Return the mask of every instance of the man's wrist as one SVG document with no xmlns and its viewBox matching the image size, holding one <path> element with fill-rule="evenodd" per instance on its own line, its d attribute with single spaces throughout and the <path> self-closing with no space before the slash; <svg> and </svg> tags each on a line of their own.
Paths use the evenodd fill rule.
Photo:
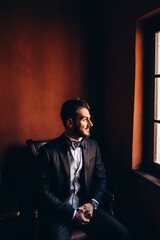
<svg viewBox="0 0 160 240">
<path fill-rule="evenodd" d="M 93 208 L 93 210 L 96 210 L 97 209 L 99 204 L 96 200 L 92 199 L 91 199 L 90 203 L 92 204 Z"/>
</svg>

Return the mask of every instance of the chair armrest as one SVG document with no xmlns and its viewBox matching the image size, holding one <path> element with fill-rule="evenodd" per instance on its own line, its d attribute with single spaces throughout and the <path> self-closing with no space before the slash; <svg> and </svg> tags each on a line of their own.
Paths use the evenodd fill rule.
<svg viewBox="0 0 160 240">
<path fill-rule="evenodd" d="M 9 218 L 16 217 L 20 215 L 20 212 L 19 207 L 16 200 L 12 194 L 12 193 L 8 191 L 5 189 L 0 189 L 0 220 L 5 220 L 3 219 Z"/>
<path fill-rule="evenodd" d="M 105 194 L 107 195 L 105 196 L 111 200 L 109 201 L 113 201 L 114 203 L 115 199 L 115 195 L 108 190 L 107 190 Z"/>
</svg>

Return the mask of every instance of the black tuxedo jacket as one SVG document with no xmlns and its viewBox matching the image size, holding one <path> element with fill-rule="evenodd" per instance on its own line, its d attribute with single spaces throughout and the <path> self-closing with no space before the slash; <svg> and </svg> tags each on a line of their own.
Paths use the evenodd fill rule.
<svg viewBox="0 0 160 240">
<path fill-rule="evenodd" d="M 68 144 L 66 140 L 65 133 L 59 137 L 49 142 L 40 149 L 38 160 L 38 196 L 37 200 L 38 206 L 40 212 L 46 214 L 51 214 L 54 216 L 60 216 L 68 220 L 71 220 L 73 216 L 74 210 L 69 204 L 65 203 L 65 199 L 69 198 L 70 192 L 70 169 L 69 162 L 67 156 L 67 151 L 69 148 Z M 96 141 L 92 139 L 84 139 L 85 143 L 85 147 L 82 151 L 83 155 L 83 167 L 81 171 L 80 183 L 81 187 L 79 194 L 80 202 L 82 204 L 87 203 L 92 198 L 100 202 L 103 195 L 106 190 L 106 175 L 99 148 Z"/>
</svg>

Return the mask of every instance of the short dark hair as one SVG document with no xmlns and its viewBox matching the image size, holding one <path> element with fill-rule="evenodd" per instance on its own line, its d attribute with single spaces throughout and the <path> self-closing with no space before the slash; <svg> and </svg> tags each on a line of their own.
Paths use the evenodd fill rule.
<svg viewBox="0 0 160 240">
<path fill-rule="evenodd" d="M 75 119 L 77 112 L 78 109 L 82 107 L 87 108 L 89 110 L 90 110 L 90 106 L 89 105 L 84 99 L 80 98 L 74 98 L 76 99 L 72 99 L 67 101 L 63 103 L 61 109 L 61 113 L 60 113 L 62 121 L 65 127 L 66 125 L 66 120 L 69 118 L 71 118 Z"/>
</svg>

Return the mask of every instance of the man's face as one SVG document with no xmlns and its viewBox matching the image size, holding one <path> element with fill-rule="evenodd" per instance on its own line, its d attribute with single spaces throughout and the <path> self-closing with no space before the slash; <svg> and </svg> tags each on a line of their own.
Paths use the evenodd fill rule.
<svg viewBox="0 0 160 240">
<path fill-rule="evenodd" d="M 86 138 L 90 137 L 90 129 L 93 125 L 93 124 L 90 119 L 91 117 L 89 112 L 87 108 L 82 107 L 78 109 L 76 118 L 73 123 L 74 123 L 73 126 L 73 134 L 77 136 L 78 137 L 88 137 Z"/>
</svg>

